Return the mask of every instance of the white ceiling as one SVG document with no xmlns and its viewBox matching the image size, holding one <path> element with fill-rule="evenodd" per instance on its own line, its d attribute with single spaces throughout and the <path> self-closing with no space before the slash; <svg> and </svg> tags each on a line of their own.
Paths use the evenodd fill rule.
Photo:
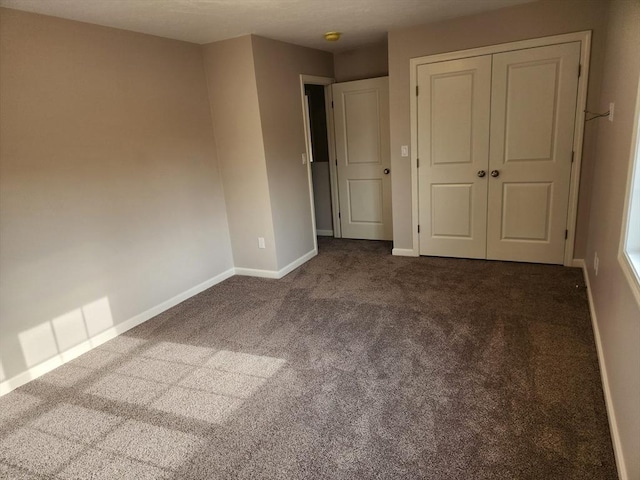
<svg viewBox="0 0 640 480">
<path fill-rule="evenodd" d="M 529 2 L 534 0 L 0 0 L 0 6 L 44 14 L 202 44 L 235 37 L 251 33 L 300 45 L 331 51 L 342 51 L 385 40 L 387 31 L 396 28 L 433 22 Z M 343 31 L 343 38 L 337 43 L 325 42 L 323 33 L 332 30 Z"/>
</svg>

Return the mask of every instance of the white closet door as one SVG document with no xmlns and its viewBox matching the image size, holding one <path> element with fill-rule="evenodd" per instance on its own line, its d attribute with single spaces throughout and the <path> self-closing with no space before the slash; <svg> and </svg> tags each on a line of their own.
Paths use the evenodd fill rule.
<svg viewBox="0 0 640 480">
<path fill-rule="evenodd" d="M 334 103 L 334 116 L 339 198 L 342 237 L 347 238 L 379 240 L 392 240 L 391 185 L 390 174 L 389 119 L 389 100 L 388 77 L 377 78 L 333 84 L 332 88 Z"/>
<path fill-rule="evenodd" d="M 580 50 L 580 42 L 508 52 L 494 55 L 491 101 L 491 115 L 488 211 L 487 258 L 492 259 L 559 264 L 563 263 L 567 217 Z"/>
<path fill-rule="evenodd" d="M 491 76 L 491 55 L 418 66 L 418 130 L 420 255 L 427 255 L 477 258 L 486 258 L 486 231 L 489 135 Z"/>
</svg>

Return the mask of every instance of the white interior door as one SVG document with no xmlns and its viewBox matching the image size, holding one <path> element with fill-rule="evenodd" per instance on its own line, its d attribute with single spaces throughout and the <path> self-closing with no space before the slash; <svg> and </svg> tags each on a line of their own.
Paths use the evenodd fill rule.
<svg viewBox="0 0 640 480">
<path fill-rule="evenodd" d="M 486 231 L 489 137 L 491 78 L 491 56 L 484 56 L 423 65 L 418 66 L 418 172 L 419 195 L 420 255 L 427 255 L 475 258 L 486 258 Z"/>
<path fill-rule="evenodd" d="M 488 205 L 487 258 L 492 259 L 562 264 L 564 257 L 574 127 L 580 51 L 580 42 L 563 44 L 502 53 L 493 55 L 492 91 L 491 95 L 490 166 Z"/>
<path fill-rule="evenodd" d="M 336 158 L 342 237 L 359 239 L 392 240 L 390 161 L 389 136 L 389 106 L 388 77 L 333 84 L 333 88 Z"/>
</svg>

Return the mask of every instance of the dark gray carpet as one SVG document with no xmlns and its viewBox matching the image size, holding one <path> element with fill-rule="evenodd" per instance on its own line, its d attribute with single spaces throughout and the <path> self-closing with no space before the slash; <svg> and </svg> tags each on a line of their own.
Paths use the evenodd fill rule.
<svg viewBox="0 0 640 480">
<path fill-rule="evenodd" d="M 389 243 L 320 239 L 320 255 L 282 280 L 234 277 L 0 399 L 0 478 L 12 478 L 339 479 L 616 479 L 616 474 L 583 278 L 580 270 L 553 266 L 435 258 L 392 258 Z"/>
</svg>

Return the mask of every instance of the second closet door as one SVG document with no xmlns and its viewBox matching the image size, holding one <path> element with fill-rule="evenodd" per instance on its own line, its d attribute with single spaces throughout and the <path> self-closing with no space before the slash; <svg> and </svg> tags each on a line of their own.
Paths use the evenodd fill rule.
<svg viewBox="0 0 640 480">
<path fill-rule="evenodd" d="M 569 43 L 497 54 L 493 55 L 492 96 L 491 101 L 490 170 L 495 176 L 489 177 L 487 258 L 492 259 L 559 264 L 563 264 L 569 195 L 580 49 L 580 42 Z"/>
</svg>

